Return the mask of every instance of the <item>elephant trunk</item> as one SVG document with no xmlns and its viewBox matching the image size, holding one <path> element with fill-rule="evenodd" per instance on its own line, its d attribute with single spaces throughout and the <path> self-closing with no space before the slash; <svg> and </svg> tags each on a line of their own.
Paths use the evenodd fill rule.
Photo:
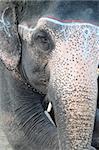
<svg viewBox="0 0 99 150">
<path fill-rule="evenodd" d="M 48 97 L 52 100 L 55 112 L 55 116 L 57 127 L 59 142 L 59 150 L 87 150 L 91 149 L 91 142 L 93 129 L 95 114 L 96 104 L 97 90 L 97 85 L 95 72 L 93 67 L 90 69 L 87 64 L 85 66 L 83 62 L 82 63 L 79 59 L 74 61 L 70 60 L 71 58 L 67 56 L 63 54 L 64 55 L 57 54 L 52 56 L 52 59 L 50 63 L 51 70 L 50 75 L 49 93 Z M 93 74 L 92 72 L 93 69 Z"/>
</svg>

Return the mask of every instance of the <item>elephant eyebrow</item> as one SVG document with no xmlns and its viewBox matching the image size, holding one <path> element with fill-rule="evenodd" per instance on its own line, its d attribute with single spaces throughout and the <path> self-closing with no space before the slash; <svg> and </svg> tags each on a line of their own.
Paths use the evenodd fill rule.
<svg viewBox="0 0 99 150">
<path fill-rule="evenodd" d="M 2 14 L 0 21 L 0 30 L 4 30 L 5 32 L 8 36 L 9 37 L 11 37 L 11 35 L 9 31 L 9 28 L 11 28 L 11 26 L 10 22 L 6 20 L 6 23 L 5 20 L 5 13 L 8 8 L 9 10 L 9 7 L 8 7 L 6 8 L 5 8 Z"/>
<path fill-rule="evenodd" d="M 54 23 L 58 25 L 61 25 L 62 27 L 62 31 L 61 29 L 60 33 L 63 33 L 66 41 L 67 36 L 66 35 L 66 28 L 67 26 L 71 27 L 74 26 L 78 26 L 82 25 L 87 26 L 85 25 L 92 27 L 96 29 L 96 35 L 99 36 L 99 28 L 98 24 L 93 23 L 95 24 L 91 23 L 93 22 L 86 22 L 82 20 L 62 20 L 55 18 L 54 18 L 50 16 L 46 17 L 42 17 L 41 20 L 46 20 L 50 22 Z M 86 33 L 86 38 L 90 33 L 89 31 L 87 35 Z"/>
<path fill-rule="evenodd" d="M 73 26 L 71 25 L 80 25 L 81 24 L 86 25 L 86 24 L 91 26 L 95 26 L 95 27 L 99 28 L 99 27 L 98 23 L 91 21 L 93 22 L 88 21 L 90 22 L 82 20 L 61 20 L 50 16 L 46 16 L 41 19 L 43 19 L 47 20 L 56 24 L 63 25 L 61 26 L 69 25 Z"/>
</svg>

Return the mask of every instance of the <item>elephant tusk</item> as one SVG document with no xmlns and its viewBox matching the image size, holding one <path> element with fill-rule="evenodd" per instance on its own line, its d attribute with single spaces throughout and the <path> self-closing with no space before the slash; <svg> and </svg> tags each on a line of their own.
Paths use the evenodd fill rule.
<svg viewBox="0 0 99 150">
<path fill-rule="evenodd" d="M 50 115 L 47 111 L 44 111 L 45 114 L 52 124 L 55 126 L 55 125 Z"/>
<path fill-rule="evenodd" d="M 97 68 L 97 73 L 99 76 L 99 68 Z"/>
<path fill-rule="evenodd" d="M 51 110 L 52 108 L 52 106 L 51 102 L 49 102 L 47 110 L 48 114 Z"/>
</svg>

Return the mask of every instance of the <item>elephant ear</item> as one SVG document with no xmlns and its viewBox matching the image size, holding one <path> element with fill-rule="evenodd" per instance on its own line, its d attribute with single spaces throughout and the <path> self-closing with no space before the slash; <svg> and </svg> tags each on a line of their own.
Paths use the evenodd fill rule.
<svg viewBox="0 0 99 150">
<path fill-rule="evenodd" d="M 11 6 L 9 7 L 7 7 L 2 10 L 2 13 L 0 10 L 0 58 L 5 65 L 9 70 L 13 70 L 17 67 L 20 60 L 21 48 L 21 46 L 18 33 L 17 30 L 17 19 L 16 14 L 15 7 Z"/>
</svg>

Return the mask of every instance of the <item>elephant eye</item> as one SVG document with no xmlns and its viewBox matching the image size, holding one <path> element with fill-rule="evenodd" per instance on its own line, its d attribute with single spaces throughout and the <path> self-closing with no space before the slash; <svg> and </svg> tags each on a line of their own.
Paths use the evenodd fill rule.
<svg viewBox="0 0 99 150">
<path fill-rule="evenodd" d="M 34 40 L 36 44 L 36 45 L 40 50 L 47 51 L 47 52 L 52 50 L 54 45 L 50 35 L 45 31 L 37 31 L 39 32 L 35 33 Z"/>
</svg>

